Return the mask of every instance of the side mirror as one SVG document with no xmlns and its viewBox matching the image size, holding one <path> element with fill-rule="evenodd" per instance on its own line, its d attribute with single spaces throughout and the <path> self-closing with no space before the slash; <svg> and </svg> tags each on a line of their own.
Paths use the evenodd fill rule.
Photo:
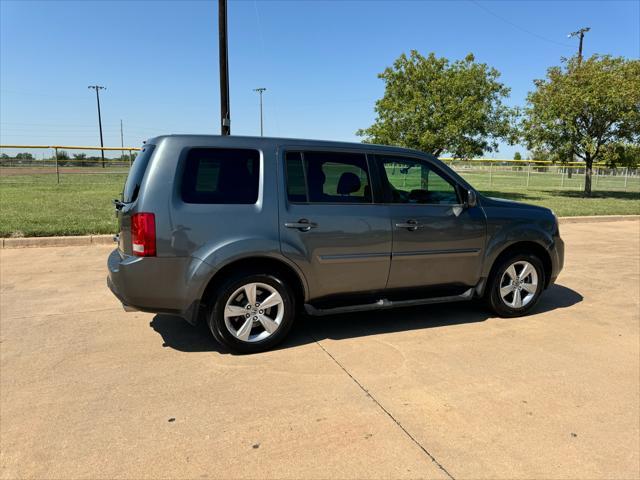
<svg viewBox="0 0 640 480">
<path fill-rule="evenodd" d="M 471 189 L 467 191 L 467 196 L 466 200 L 465 205 L 467 208 L 474 207 L 477 205 L 477 198 L 476 193 L 475 191 Z"/>
</svg>

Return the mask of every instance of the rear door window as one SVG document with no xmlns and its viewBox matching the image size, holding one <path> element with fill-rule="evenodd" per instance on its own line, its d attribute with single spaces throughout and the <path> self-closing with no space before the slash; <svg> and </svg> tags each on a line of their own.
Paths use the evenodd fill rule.
<svg viewBox="0 0 640 480">
<path fill-rule="evenodd" d="M 155 148 L 155 145 L 145 145 L 138 153 L 132 165 L 124 187 L 122 201 L 126 203 L 135 201 L 137 197 L 150 159 Z"/>
<path fill-rule="evenodd" d="M 184 202 L 202 204 L 255 204 L 258 198 L 260 165 L 260 156 L 258 151 L 247 149 L 193 148 L 188 152 L 182 182 L 181 194 Z"/>
<path fill-rule="evenodd" d="M 286 153 L 287 183 L 287 189 L 289 201 L 294 202 L 324 203 L 372 203 L 371 186 L 366 155 L 357 153 L 310 151 Z"/>
</svg>

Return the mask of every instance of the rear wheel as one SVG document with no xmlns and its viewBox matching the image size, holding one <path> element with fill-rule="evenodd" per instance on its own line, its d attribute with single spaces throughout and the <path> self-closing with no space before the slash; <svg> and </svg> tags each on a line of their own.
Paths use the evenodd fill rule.
<svg viewBox="0 0 640 480">
<path fill-rule="evenodd" d="M 533 308 L 538 301 L 544 286 L 545 273 L 542 263 L 536 256 L 529 254 L 517 254 L 503 260 L 492 274 L 487 295 L 488 303 L 495 313 L 503 317 L 513 317 L 525 315 Z"/>
<path fill-rule="evenodd" d="M 267 274 L 240 274 L 221 285 L 215 295 L 215 300 L 208 319 L 209 327 L 214 337 L 233 351 L 241 353 L 251 353 L 263 351 L 273 347 L 285 338 L 294 321 L 294 298 L 290 289 L 284 281 L 273 275 Z"/>
</svg>

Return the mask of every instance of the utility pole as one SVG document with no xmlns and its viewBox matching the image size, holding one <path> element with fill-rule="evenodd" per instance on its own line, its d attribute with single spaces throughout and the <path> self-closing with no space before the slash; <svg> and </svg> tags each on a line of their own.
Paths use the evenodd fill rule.
<svg viewBox="0 0 640 480">
<path fill-rule="evenodd" d="M 589 31 L 590 31 L 590 27 L 586 27 L 582 28 L 577 31 L 573 32 L 568 35 L 568 38 L 579 36 L 578 62 L 579 66 L 582 62 L 582 56 L 583 44 L 584 34 Z"/>
<path fill-rule="evenodd" d="M 103 136 L 101 120 L 101 115 L 99 95 L 99 90 L 106 90 L 106 88 L 102 86 L 97 85 L 88 86 L 89 89 L 94 89 L 96 92 L 97 106 L 99 126 L 100 136 L 100 143 L 101 147 L 104 147 L 103 140 Z M 104 150 L 101 150 L 102 165 L 103 169 L 105 167 L 105 163 Z"/>
<path fill-rule="evenodd" d="M 589 31 L 590 31 L 590 27 L 584 27 L 576 31 L 568 34 L 568 38 L 572 38 L 577 36 L 579 37 L 578 58 L 578 66 L 580 66 L 582 62 L 582 58 L 583 44 L 584 34 Z M 567 177 L 572 179 L 572 168 L 568 166 Z M 573 152 L 571 158 L 572 163 L 575 160 Z"/>
<path fill-rule="evenodd" d="M 259 93 L 260 101 L 260 135 L 263 136 L 263 94 L 267 89 L 263 87 L 259 87 L 259 88 L 254 89 L 254 91 Z"/>
<path fill-rule="evenodd" d="M 219 45 L 220 83 L 221 115 L 221 132 L 222 136 L 231 134 L 230 123 L 229 86 L 228 59 L 227 28 L 227 0 L 218 0 Z"/>
<path fill-rule="evenodd" d="M 120 125 L 121 141 L 121 145 L 122 149 L 121 153 L 122 157 L 122 160 L 124 160 L 124 150 L 123 131 L 123 122 L 121 118 L 120 121 Z"/>
</svg>

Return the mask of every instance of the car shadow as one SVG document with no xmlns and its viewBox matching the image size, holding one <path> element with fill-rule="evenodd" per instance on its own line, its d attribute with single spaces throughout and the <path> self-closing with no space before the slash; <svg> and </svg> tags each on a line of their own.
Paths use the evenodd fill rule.
<svg viewBox="0 0 640 480">
<path fill-rule="evenodd" d="M 438 304 L 317 317 L 301 316 L 284 342 L 275 348 L 276 350 L 299 346 L 325 339 L 337 340 L 378 335 L 397 332 L 482 322 L 494 316 L 480 301 Z M 194 327 L 178 317 L 158 313 L 149 324 L 163 339 L 163 347 L 170 348 L 184 352 L 204 352 L 209 351 L 225 354 L 232 353 L 214 340 L 204 322 Z M 582 295 L 567 287 L 556 284 L 546 291 L 531 314 L 537 314 L 570 307 L 582 301 Z"/>
</svg>

